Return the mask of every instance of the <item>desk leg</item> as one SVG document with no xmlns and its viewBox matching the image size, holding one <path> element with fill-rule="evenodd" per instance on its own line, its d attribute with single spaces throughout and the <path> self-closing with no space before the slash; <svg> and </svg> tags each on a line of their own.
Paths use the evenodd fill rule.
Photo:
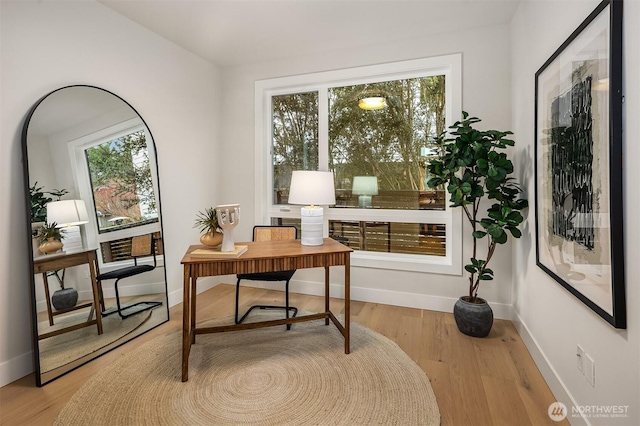
<svg viewBox="0 0 640 426">
<path fill-rule="evenodd" d="M 344 288 L 345 296 L 344 294 L 345 308 L 344 326 L 345 328 L 345 354 L 350 354 L 350 256 L 347 252 L 345 263 L 345 277 Z"/>
<path fill-rule="evenodd" d="M 330 310 L 330 288 L 329 267 L 325 265 L 325 312 L 329 312 Z M 325 318 L 325 325 L 329 326 L 329 318 Z"/>
<path fill-rule="evenodd" d="M 50 294 L 48 283 L 47 273 L 45 271 L 42 275 L 43 282 L 44 286 L 47 309 L 50 327 L 54 325 Z"/>
<path fill-rule="evenodd" d="M 182 347 L 182 382 L 188 381 L 188 361 L 191 343 L 190 330 L 190 283 L 191 269 L 190 265 L 184 265 L 183 298 L 183 324 Z"/>
<path fill-rule="evenodd" d="M 191 344 L 195 344 L 196 338 L 195 330 L 196 328 L 196 305 L 197 293 L 196 288 L 197 276 L 192 272 L 191 283 L 191 295 L 190 318 L 191 342 Z"/>
<path fill-rule="evenodd" d="M 103 330 L 101 309 L 99 299 L 99 293 L 97 282 L 97 269 L 96 271 L 97 260 L 94 252 L 88 253 L 89 259 L 89 268 L 92 288 L 93 298 L 93 305 L 95 308 L 96 321 L 99 335 L 103 334 Z"/>
</svg>

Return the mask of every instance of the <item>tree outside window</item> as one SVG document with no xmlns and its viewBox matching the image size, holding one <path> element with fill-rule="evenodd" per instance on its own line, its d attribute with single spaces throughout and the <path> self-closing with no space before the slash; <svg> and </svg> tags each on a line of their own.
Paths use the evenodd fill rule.
<svg viewBox="0 0 640 426">
<path fill-rule="evenodd" d="M 85 154 L 89 171 L 98 227 L 100 233 L 151 223 L 158 221 L 158 216 L 145 133 L 140 130 L 86 149 Z"/>
</svg>

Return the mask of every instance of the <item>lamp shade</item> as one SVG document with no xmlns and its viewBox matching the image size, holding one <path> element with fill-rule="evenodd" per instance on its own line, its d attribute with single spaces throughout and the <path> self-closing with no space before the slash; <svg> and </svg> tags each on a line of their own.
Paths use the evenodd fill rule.
<svg viewBox="0 0 640 426">
<path fill-rule="evenodd" d="M 50 223 L 56 222 L 58 227 L 74 226 L 88 223 L 88 216 L 85 204 L 83 200 L 62 200 L 48 203 L 47 206 L 47 222 Z"/>
<path fill-rule="evenodd" d="M 292 171 L 291 183 L 288 200 L 289 204 L 308 205 L 333 205 L 336 203 L 334 181 L 333 173 L 328 171 Z"/>
<path fill-rule="evenodd" d="M 353 180 L 352 191 L 353 195 L 378 195 L 378 181 L 376 176 L 355 176 Z"/>
<path fill-rule="evenodd" d="M 367 97 L 363 97 L 358 100 L 358 105 L 360 109 L 367 110 L 377 110 L 382 109 L 386 107 L 386 99 L 381 96 L 369 96 Z"/>
</svg>

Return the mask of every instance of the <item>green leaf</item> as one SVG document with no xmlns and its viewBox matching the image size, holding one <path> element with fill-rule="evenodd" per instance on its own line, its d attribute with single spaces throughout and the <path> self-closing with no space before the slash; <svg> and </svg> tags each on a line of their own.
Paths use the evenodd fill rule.
<svg viewBox="0 0 640 426">
<path fill-rule="evenodd" d="M 483 187 L 480 185 L 475 185 L 472 190 L 470 195 L 475 198 L 481 198 L 485 193 Z"/>
<path fill-rule="evenodd" d="M 520 238 L 522 234 L 520 230 L 518 228 L 512 227 L 510 227 L 508 228 L 514 238 Z"/>
<path fill-rule="evenodd" d="M 498 236 L 494 237 L 493 238 L 494 241 L 499 244 L 503 244 L 507 242 L 508 238 L 508 236 L 506 232 L 501 228 L 500 229 L 500 233 Z"/>
<path fill-rule="evenodd" d="M 495 224 L 495 221 L 492 220 L 487 218 L 484 218 L 480 220 L 481 227 L 482 226 L 486 229 Z"/>
<path fill-rule="evenodd" d="M 491 237 L 495 239 L 501 236 L 504 232 L 502 228 L 498 224 L 494 223 L 492 223 L 487 229 L 488 233 L 492 236 Z"/>
<path fill-rule="evenodd" d="M 481 259 L 471 258 L 471 263 L 479 269 L 483 267 L 482 266 L 487 262 Z"/>
<path fill-rule="evenodd" d="M 472 233 L 473 237 L 477 239 L 480 239 L 486 236 L 487 234 L 486 232 L 482 231 L 476 231 Z"/>
<path fill-rule="evenodd" d="M 512 211 L 506 216 L 506 220 L 515 225 L 520 224 L 524 219 L 520 212 L 516 211 Z"/>
</svg>

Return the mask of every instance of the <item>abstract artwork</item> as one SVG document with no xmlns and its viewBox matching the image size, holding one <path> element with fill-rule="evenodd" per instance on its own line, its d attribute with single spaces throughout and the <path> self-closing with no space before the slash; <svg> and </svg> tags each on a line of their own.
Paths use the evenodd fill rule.
<svg viewBox="0 0 640 426">
<path fill-rule="evenodd" d="M 536 264 L 586 305 L 616 328 L 626 328 L 624 264 L 622 183 L 623 179 L 622 154 L 622 0 L 604 0 L 584 21 L 536 73 L 535 137 L 536 207 Z"/>
</svg>

